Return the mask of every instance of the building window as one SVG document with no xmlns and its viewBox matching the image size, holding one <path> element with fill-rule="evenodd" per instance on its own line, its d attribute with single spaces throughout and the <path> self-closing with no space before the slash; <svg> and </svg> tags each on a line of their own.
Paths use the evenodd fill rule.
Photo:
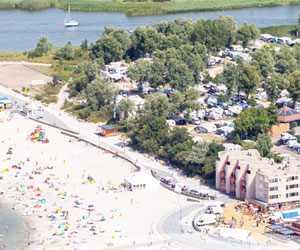
<svg viewBox="0 0 300 250">
<path fill-rule="evenodd" d="M 292 192 L 294 193 L 289 193 L 289 197 L 293 197 L 298 196 L 298 192 Z"/>
<path fill-rule="evenodd" d="M 278 197 L 278 195 L 271 195 L 270 194 L 269 199 L 277 199 Z"/>
<path fill-rule="evenodd" d="M 276 187 L 271 187 L 270 186 L 269 191 L 277 191 L 278 190 L 278 186 L 274 186 Z"/>
<path fill-rule="evenodd" d="M 269 179 L 270 184 L 271 183 L 275 183 L 278 182 L 278 178 L 271 178 L 273 179 Z"/>
<path fill-rule="evenodd" d="M 298 180 L 298 176 L 290 176 L 288 177 L 287 177 L 286 181 L 288 182 L 289 181 Z"/>
<path fill-rule="evenodd" d="M 286 190 L 296 188 L 298 188 L 298 184 L 294 184 L 290 185 L 286 185 Z"/>
</svg>

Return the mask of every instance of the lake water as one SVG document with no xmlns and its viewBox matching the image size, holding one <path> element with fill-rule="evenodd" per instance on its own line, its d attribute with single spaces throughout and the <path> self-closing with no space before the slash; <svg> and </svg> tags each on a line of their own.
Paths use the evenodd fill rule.
<svg viewBox="0 0 300 250">
<path fill-rule="evenodd" d="M 1 244 L 4 243 L 8 246 L 4 249 L 15 250 L 19 250 L 23 248 L 26 243 L 27 245 L 28 239 L 28 229 L 26 225 L 20 216 L 16 215 L 13 211 L 5 207 L 1 207 L 0 210 L 0 234 L 4 236 L 0 238 L 4 239 L 3 240 L 0 244 L 0 250 L 1 248 Z M 8 227 L 7 231 L 6 227 Z"/>
<path fill-rule="evenodd" d="M 300 11 L 300 6 L 281 6 L 280 7 L 254 8 L 233 10 L 202 12 L 192 12 L 163 15 L 134 17 L 128 17 L 123 13 L 93 12 L 79 12 L 81 11 L 72 12 L 72 17 L 79 22 L 80 26 L 78 28 L 65 30 L 60 27 L 67 12 L 59 9 L 49 9 L 37 11 L 11 10 L 0 10 L 0 51 L 27 51 L 34 48 L 37 40 L 40 36 L 47 36 L 54 46 L 61 46 L 65 44 L 69 41 L 74 45 L 80 45 L 85 38 L 90 42 L 94 42 L 102 35 L 105 26 L 115 26 L 129 31 L 139 26 L 150 25 L 163 20 L 173 20 L 177 18 L 189 18 L 195 20 L 200 18 L 215 19 L 222 15 L 233 16 L 237 23 L 240 24 L 246 21 L 253 23 L 259 27 L 287 24 L 295 24 L 298 15 Z"/>
</svg>

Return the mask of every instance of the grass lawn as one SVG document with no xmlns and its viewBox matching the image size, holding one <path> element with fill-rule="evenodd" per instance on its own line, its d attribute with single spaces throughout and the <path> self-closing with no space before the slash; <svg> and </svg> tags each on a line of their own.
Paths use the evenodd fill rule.
<svg viewBox="0 0 300 250">
<path fill-rule="evenodd" d="M 296 38 L 296 34 L 295 25 L 282 25 L 278 26 L 273 26 L 262 28 L 260 29 L 262 34 L 268 34 L 279 37 L 287 36 L 289 37 Z"/>
<path fill-rule="evenodd" d="M 139 2 L 136 0 L 73 0 L 69 1 L 65 0 L 0 0 L 0 8 L 4 9 L 11 8 L 15 8 L 32 10 L 55 7 L 63 9 L 67 9 L 69 3 L 71 3 L 72 10 L 91 11 L 101 11 L 124 12 L 129 16 L 150 15 L 191 11 L 200 11 L 243 8 L 256 7 L 261 7 L 285 5 L 295 5 L 300 4 L 300 0 L 243 0 L 245 1 L 237 0 L 173 0 L 165 2 L 153 2 L 153 0 L 146 0 Z"/>
</svg>

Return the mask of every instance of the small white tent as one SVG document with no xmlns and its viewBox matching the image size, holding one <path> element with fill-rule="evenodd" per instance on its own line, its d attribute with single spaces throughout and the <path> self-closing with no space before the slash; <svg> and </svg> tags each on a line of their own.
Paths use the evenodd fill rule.
<svg viewBox="0 0 300 250">
<path fill-rule="evenodd" d="M 132 190 L 143 189 L 158 189 L 159 185 L 159 182 L 152 177 L 151 175 L 145 173 L 145 172 L 141 172 L 132 177 L 128 177 L 124 179 L 124 180 L 127 190 L 134 191 Z"/>
</svg>

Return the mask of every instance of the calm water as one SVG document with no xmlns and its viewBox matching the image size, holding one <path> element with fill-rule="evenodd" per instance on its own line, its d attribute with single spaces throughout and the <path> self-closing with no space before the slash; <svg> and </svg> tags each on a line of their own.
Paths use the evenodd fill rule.
<svg viewBox="0 0 300 250">
<path fill-rule="evenodd" d="M 7 244 L 8 247 L 4 249 L 14 250 L 18 250 L 22 249 L 27 242 L 28 236 L 28 230 L 26 225 L 22 219 L 22 218 L 18 216 L 11 210 L 5 207 L 1 207 L 0 210 L 0 234 L 3 235 L 3 243 Z M 6 225 L 8 228 L 7 233 L 6 230 Z M 0 249 L 2 249 L 1 246 L 1 242 L 0 245 Z"/>
<path fill-rule="evenodd" d="M 79 45 L 85 38 L 90 42 L 94 42 L 102 35 L 105 26 L 113 26 L 122 28 L 129 31 L 139 26 L 150 25 L 163 20 L 173 20 L 177 18 L 189 18 L 195 20 L 200 18 L 215 19 L 222 15 L 233 16 L 239 25 L 245 21 L 253 23 L 259 27 L 286 24 L 295 24 L 298 14 L 300 11 L 300 6 L 281 6 L 283 7 L 261 8 L 255 8 L 236 10 L 217 11 L 207 12 L 193 12 L 154 16 L 134 17 L 128 17 L 122 13 L 92 12 L 72 12 L 72 16 L 80 23 L 80 26 L 74 30 L 65 30 L 60 27 L 60 23 L 65 19 L 66 11 L 58 9 L 49 9 L 37 11 L 9 10 L 0 10 L 0 51 L 22 51 L 34 49 L 37 39 L 41 36 L 48 36 L 49 40 L 56 46 L 60 46 L 66 44 L 69 40 L 74 45 Z"/>
</svg>

